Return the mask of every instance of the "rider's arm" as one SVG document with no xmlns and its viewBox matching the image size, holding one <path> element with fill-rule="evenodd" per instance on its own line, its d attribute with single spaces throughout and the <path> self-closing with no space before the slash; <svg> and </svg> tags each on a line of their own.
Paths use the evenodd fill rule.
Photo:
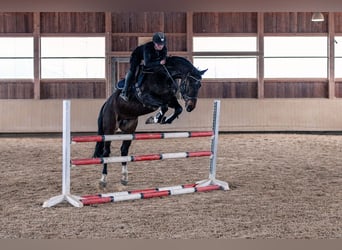
<svg viewBox="0 0 342 250">
<path fill-rule="evenodd" d="M 167 49 L 166 51 L 165 45 L 162 51 L 159 52 L 161 53 L 158 58 L 154 58 L 153 59 L 152 54 L 155 53 L 153 46 L 153 44 L 149 44 L 145 46 L 143 54 L 144 58 L 144 65 L 147 67 L 155 67 L 159 65 L 160 65 L 161 60 L 165 59 L 166 57 Z"/>
</svg>

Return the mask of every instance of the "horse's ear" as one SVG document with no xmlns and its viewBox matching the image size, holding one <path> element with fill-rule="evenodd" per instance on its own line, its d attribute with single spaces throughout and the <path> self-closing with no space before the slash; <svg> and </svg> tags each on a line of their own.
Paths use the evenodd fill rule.
<svg viewBox="0 0 342 250">
<path fill-rule="evenodd" d="M 201 76 L 202 75 L 209 69 L 205 69 L 205 70 L 200 71 Z"/>
</svg>

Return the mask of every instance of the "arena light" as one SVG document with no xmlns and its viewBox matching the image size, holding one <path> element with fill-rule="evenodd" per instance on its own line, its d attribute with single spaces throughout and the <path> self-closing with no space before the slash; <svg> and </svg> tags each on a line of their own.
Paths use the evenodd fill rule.
<svg viewBox="0 0 342 250">
<path fill-rule="evenodd" d="M 316 22 L 323 22 L 324 20 L 324 15 L 320 12 L 314 12 L 312 16 L 311 21 Z"/>
</svg>

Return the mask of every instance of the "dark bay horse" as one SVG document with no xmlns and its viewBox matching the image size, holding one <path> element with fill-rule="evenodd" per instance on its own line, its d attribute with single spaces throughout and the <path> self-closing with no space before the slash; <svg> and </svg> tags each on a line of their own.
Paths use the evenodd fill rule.
<svg viewBox="0 0 342 250">
<path fill-rule="evenodd" d="M 161 109 L 155 116 L 148 119 L 145 123 L 159 123 L 163 124 L 170 123 L 179 116 L 183 109 L 176 98 L 178 90 L 185 102 L 185 107 L 186 111 L 190 112 L 195 109 L 196 105 L 198 92 L 201 85 L 202 76 L 207 70 L 200 71 L 196 68 L 186 59 L 182 57 L 173 56 L 167 58 L 166 64 L 153 72 L 144 73 L 141 82 L 136 84 L 140 86 L 130 90 L 129 96 L 130 100 L 128 102 L 121 99 L 120 96 L 121 90 L 116 88 L 112 95 L 108 98 L 101 108 L 98 119 L 98 135 L 107 135 L 114 134 L 119 127 L 123 133 L 130 134 L 135 133 L 138 123 L 138 117 L 155 111 L 159 108 Z M 97 142 L 95 149 L 94 157 L 109 157 L 111 142 Z M 128 180 L 127 162 L 122 162 L 122 176 L 121 183 L 127 186 Z M 124 140 L 121 146 L 121 156 L 127 156 L 132 141 Z M 106 184 L 107 168 L 107 164 L 104 164 L 100 184 L 104 188 Z M 170 106 L 174 110 L 173 114 L 168 117 L 164 116 Z"/>
</svg>

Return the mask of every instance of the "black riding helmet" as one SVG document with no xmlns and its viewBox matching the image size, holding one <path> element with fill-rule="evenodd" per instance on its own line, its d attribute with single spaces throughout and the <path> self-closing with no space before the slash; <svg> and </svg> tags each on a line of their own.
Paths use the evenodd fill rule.
<svg viewBox="0 0 342 250">
<path fill-rule="evenodd" d="M 154 39 L 152 39 L 154 43 L 161 44 L 165 45 L 166 43 L 166 38 L 164 33 L 162 32 L 156 32 L 155 34 L 154 32 L 153 38 Z"/>
</svg>

